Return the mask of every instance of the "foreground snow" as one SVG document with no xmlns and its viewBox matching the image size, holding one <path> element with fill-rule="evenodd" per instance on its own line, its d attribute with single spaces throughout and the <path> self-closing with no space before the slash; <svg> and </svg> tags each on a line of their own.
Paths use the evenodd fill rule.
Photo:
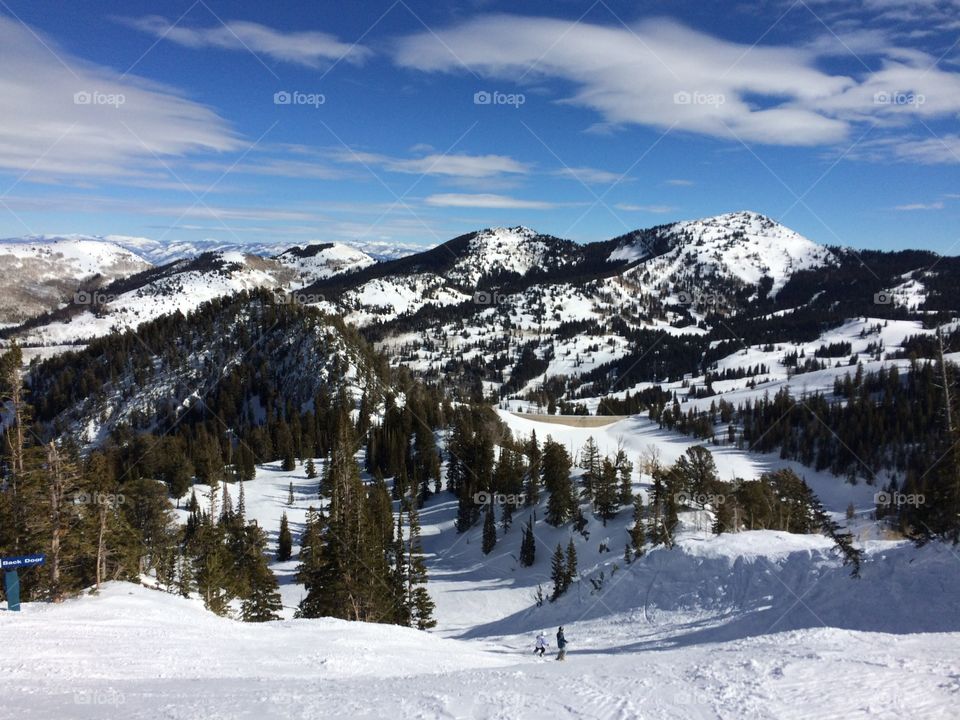
<svg viewBox="0 0 960 720">
<path fill-rule="evenodd" d="M 113 583 L 100 594 L 55 606 L 31 604 L 20 615 L 0 611 L 0 625 L 6 652 L 0 664 L 1 718 L 362 718 L 770 718 L 951 717 L 960 684 L 954 657 L 958 633 L 896 636 L 823 628 L 657 650 L 647 641 L 663 629 L 624 615 L 567 627 L 572 643 L 567 663 L 534 659 L 527 645 L 445 639 L 409 629 L 319 620 L 246 625 L 207 614 L 198 603 L 134 585 Z"/>
<path fill-rule="evenodd" d="M 855 503 L 865 557 L 860 580 L 851 578 L 826 537 L 770 531 L 712 535 L 704 518 L 685 512 L 675 549 L 656 548 L 627 566 L 621 557 L 631 514 L 625 509 L 605 526 L 588 513 L 587 536 L 538 523 L 536 561 L 530 569 L 518 566 L 520 535 L 531 509 L 519 510 L 489 556 L 482 553 L 479 526 L 459 535 L 454 529 L 457 502 L 448 492 L 432 497 L 420 513 L 438 627 L 432 632 L 327 619 L 299 620 L 291 618 L 304 590 L 295 580 L 296 560 L 270 564 L 280 582 L 285 620 L 256 626 L 206 613 L 201 603 L 133 584 L 111 583 L 100 593 L 57 605 L 28 603 L 21 614 L 0 611 L 0 632 L 6 652 L 0 662 L 0 718 L 340 718 L 693 718 L 953 718 L 960 691 L 956 649 L 960 636 L 960 558 L 952 547 L 934 544 L 919 549 L 901 541 L 879 540 L 866 513 L 872 488 L 850 485 L 824 472 L 807 477 L 839 519 L 848 502 Z M 258 468 L 256 479 L 244 484 L 246 515 L 266 530 L 274 552 L 281 514 L 286 512 L 296 539 L 309 507 L 318 505 L 318 479 L 307 479 L 302 465 L 288 472 L 273 464 Z M 552 425 L 501 413 L 516 433 L 550 434 L 576 451 L 591 434 L 605 453 L 622 441 L 632 457 L 653 443 L 669 463 L 694 442 L 636 417 L 597 429 Z M 578 554 L 578 578 L 564 597 L 538 607 L 534 599 L 538 584 L 549 594 L 550 551 L 572 539 Z M 752 476 L 786 462 L 729 448 L 716 453 L 722 476 Z M 571 644 L 565 664 L 532 656 L 533 636 L 544 629 L 551 641 L 561 623 Z M 635 471 L 634 490 L 649 491 L 649 479 Z M 207 502 L 208 488 L 197 485 L 198 500 Z"/>
</svg>

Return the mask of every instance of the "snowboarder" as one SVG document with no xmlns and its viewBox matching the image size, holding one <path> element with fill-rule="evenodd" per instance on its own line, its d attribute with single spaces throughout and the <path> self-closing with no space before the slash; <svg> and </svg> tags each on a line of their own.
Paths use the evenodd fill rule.
<svg viewBox="0 0 960 720">
<path fill-rule="evenodd" d="M 567 642 L 564 635 L 564 630 L 563 626 L 560 626 L 557 633 L 557 644 L 559 651 L 556 659 L 559 661 L 565 660 L 565 649 Z"/>
<path fill-rule="evenodd" d="M 548 643 L 545 637 L 544 631 L 541 631 L 536 638 L 534 654 L 538 654 L 541 658 L 544 656 Z"/>
</svg>

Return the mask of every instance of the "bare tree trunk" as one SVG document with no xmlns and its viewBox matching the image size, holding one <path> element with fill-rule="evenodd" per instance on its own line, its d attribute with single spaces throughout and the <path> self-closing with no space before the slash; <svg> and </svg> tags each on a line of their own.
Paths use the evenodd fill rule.
<svg viewBox="0 0 960 720">
<path fill-rule="evenodd" d="M 51 441 L 47 448 L 47 455 L 50 475 L 49 479 L 50 487 L 51 515 L 50 574 L 52 599 L 55 603 L 63 600 L 62 590 L 60 586 L 61 578 L 60 556 L 61 550 L 61 539 L 64 533 L 62 522 L 61 511 L 64 495 L 64 474 L 60 456 L 55 444 Z"/>
<path fill-rule="evenodd" d="M 96 566 L 96 577 L 95 582 L 97 590 L 99 590 L 103 576 L 105 573 L 105 535 L 108 507 L 104 504 L 99 505 L 99 523 L 98 542 Z"/>
<path fill-rule="evenodd" d="M 12 427 L 7 433 L 7 441 L 10 449 L 11 467 L 11 482 L 10 487 L 15 525 L 14 534 L 14 546 L 17 551 L 20 547 L 23 512 L 20 500 L 20 490 L 24 474 L 24 438 L 23 427 L 26 422 L 23 397 L 23 381 L 21 367 L 21 355 L 16 347 L 14 357 L 9 368 L 7 383 L 10 389 L 8 399 L 12 407 L 13 419 Z"/>
</svg>

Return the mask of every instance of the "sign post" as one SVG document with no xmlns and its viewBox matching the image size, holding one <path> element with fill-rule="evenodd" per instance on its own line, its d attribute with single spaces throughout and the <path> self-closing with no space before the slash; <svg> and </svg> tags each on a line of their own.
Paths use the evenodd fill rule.
<svg viewBox="0 0 960 720">
<path fill-rule="evenodd" d="M 9 611 L 20 611 L 20 588 L 18 568 L 28 568 L 44 564 L 45 560 L 45 554 L 35 554 L 31 555 L 0 559 L 0 569 L 4 570 L 5 592 Z"/>
</svg>

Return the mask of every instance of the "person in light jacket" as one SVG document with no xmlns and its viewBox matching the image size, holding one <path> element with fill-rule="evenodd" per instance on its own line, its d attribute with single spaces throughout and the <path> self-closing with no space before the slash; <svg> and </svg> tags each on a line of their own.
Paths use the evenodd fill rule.
<svg viewBox="0 0 960 720">
<path fill-rule="evenodd" d="M 545 634 L 542 630 L 536 638 L 535 644 L 535 648 L 534 653 L 539 655 L 539 657 L 543 657 L 545 653 L 548 643 L 545 638 Z"/>
</svg>

